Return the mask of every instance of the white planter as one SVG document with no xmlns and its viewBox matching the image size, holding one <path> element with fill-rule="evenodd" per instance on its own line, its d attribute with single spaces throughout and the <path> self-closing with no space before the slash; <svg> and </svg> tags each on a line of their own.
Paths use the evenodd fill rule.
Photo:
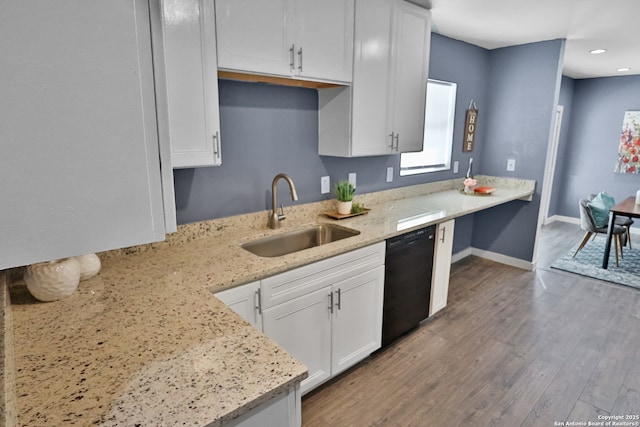
<svg viewBox="0 0 640 427">
<path fill-rule="evenodd" d="M 345 215 L 350 214 L 352 209 L 352 201 L 345 202 L 337 201 L 336 202 L 336 207 L 338 214 Z"/>
<path fill-rule="evenodd" d="M 101 266 L 101 262 L 99 258 L 96 254 L 89 254 L 73 257 L 79 262 L 80 268 L 80 279 L 81 281 L 89 279 L 96 275 L 100 270 Z"/>
<path fill-rule="evenodd" d="M 66 297 L 72 294 L 76 289 L 79 283 L 81 270 L 79 262 L 73 257 L 64 259 L 32 264 L 27 267 L 23 277 L 30 293 L 37 299 L 45 302 L 58 300 Z"/>
</svg>

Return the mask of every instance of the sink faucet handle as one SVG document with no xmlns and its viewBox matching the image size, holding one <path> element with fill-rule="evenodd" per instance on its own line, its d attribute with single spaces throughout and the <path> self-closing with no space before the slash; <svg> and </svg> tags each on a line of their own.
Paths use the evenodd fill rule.
<svg viewBox="0 0 640 427">
<path fill-rule="evenodd" d="M 268 226 L 273 229 L 279 228 L 279 220 L 285 218 L 283 207 L 281 203 L 281 213 L 278 213 L 277 208 L 277 183 L 280 178 L 284 179 L 289 185 L 291 193 L 291 196 L 294 201 L 298 200 L 297 194 L 295 188 L 295 186 L 291 178 L 287 175 L 283 173 L 279 173 L 279 174 L 275 176 L 272 182 L 272 197 L 271 210 L 269 215 Z"/>
</svg>

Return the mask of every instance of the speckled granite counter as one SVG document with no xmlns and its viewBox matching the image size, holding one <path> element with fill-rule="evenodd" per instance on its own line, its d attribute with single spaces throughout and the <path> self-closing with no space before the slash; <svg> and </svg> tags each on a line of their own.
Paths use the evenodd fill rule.
<svg viewBox="0 0 640 427">
<path fill-rule="evenodd" d="M 260 258 L 240 248 L 241 242 L 289 230 L 313 221 L 334 222 L 318 214 L 331 208 L 330 200 L 288 209 L 288 218 L 281 230 L 270 230 L 265 227 L 266 213 L 262 212 L 183 226 L 165 242 L 101 254 L 103 265 L 99 275 L 80 284 L 78 291 L 66 299 L 51 303 L 36 303 L 20 282 L 11 286 L 15 347 L 18 425 L 211 425 L 219 425 L 261 404 L 306 377 L 306 368 L 261 333 L 242 320 L 212 295 L 211 291 L 222 290 L 377 242 L 415 227 L 436 223 L 531 195 L 536 184 L 532 181 L 479 177 L 480 183 L 498 187 L 491 196 L 470 196 L 459 193 L 457 181 L 448 181 L 362 195 L 357 198 L 372 210 L 368 214 L 340 221 L 341 225 L 359 230 L 359 235 L 323 246 L 276 258 Z"/>
</svg>

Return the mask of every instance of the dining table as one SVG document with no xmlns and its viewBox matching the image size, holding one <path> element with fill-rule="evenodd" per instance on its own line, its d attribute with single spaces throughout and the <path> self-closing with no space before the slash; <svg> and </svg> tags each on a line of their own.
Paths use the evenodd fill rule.
<svg viewBox="0 0 640 427">
<path fill-rule="evenodd" d="M 609 218 L 606 242 L 602 266 L 603 269 L 607 269 L 609 258 L 614 227 L 617 216 L 622 216 L 636 218 L 640 218 L 640 205 L 635 203 L 635 197 L 629 197 L 612 207 L 609 211 Z"/>
</svg>

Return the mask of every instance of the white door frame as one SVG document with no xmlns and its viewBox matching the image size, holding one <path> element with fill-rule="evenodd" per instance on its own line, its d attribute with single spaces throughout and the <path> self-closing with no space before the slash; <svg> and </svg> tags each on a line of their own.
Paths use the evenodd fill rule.
<svg viewBox="0 0 640 427">
<path fill-rule="evenodd" d="M 543 224 L 549 223 L 548 213 L 553 184 L 560 133 L 563 111 L 563 105 L 558 105 L 556 110 L 554 127 L 550 136 L 550 143 L 548 146 L 543 183 L 541 193 L 541 199 L 537 222 L 536 235 L 534 246 L 532 264 L 532 269 L 535 270 L 537 262 L 538 239 L 540 230 Z"/>
<path fill-rule="evenodd" d="M 542 223 L 545 225 L 549 223 L 549 210 L 552 192 L 553 190 L 553 182 L 555 173 L 558 148 L 564 108 L 562 105 L 558 105 L 555 117 L 556 118 L 554 128 L 553 137 L 547 154 L 547 158 L 544 176 L 543 186 L 541 196 L 541 205 L 540 210 L 542 217 Z"/>
</svg>

